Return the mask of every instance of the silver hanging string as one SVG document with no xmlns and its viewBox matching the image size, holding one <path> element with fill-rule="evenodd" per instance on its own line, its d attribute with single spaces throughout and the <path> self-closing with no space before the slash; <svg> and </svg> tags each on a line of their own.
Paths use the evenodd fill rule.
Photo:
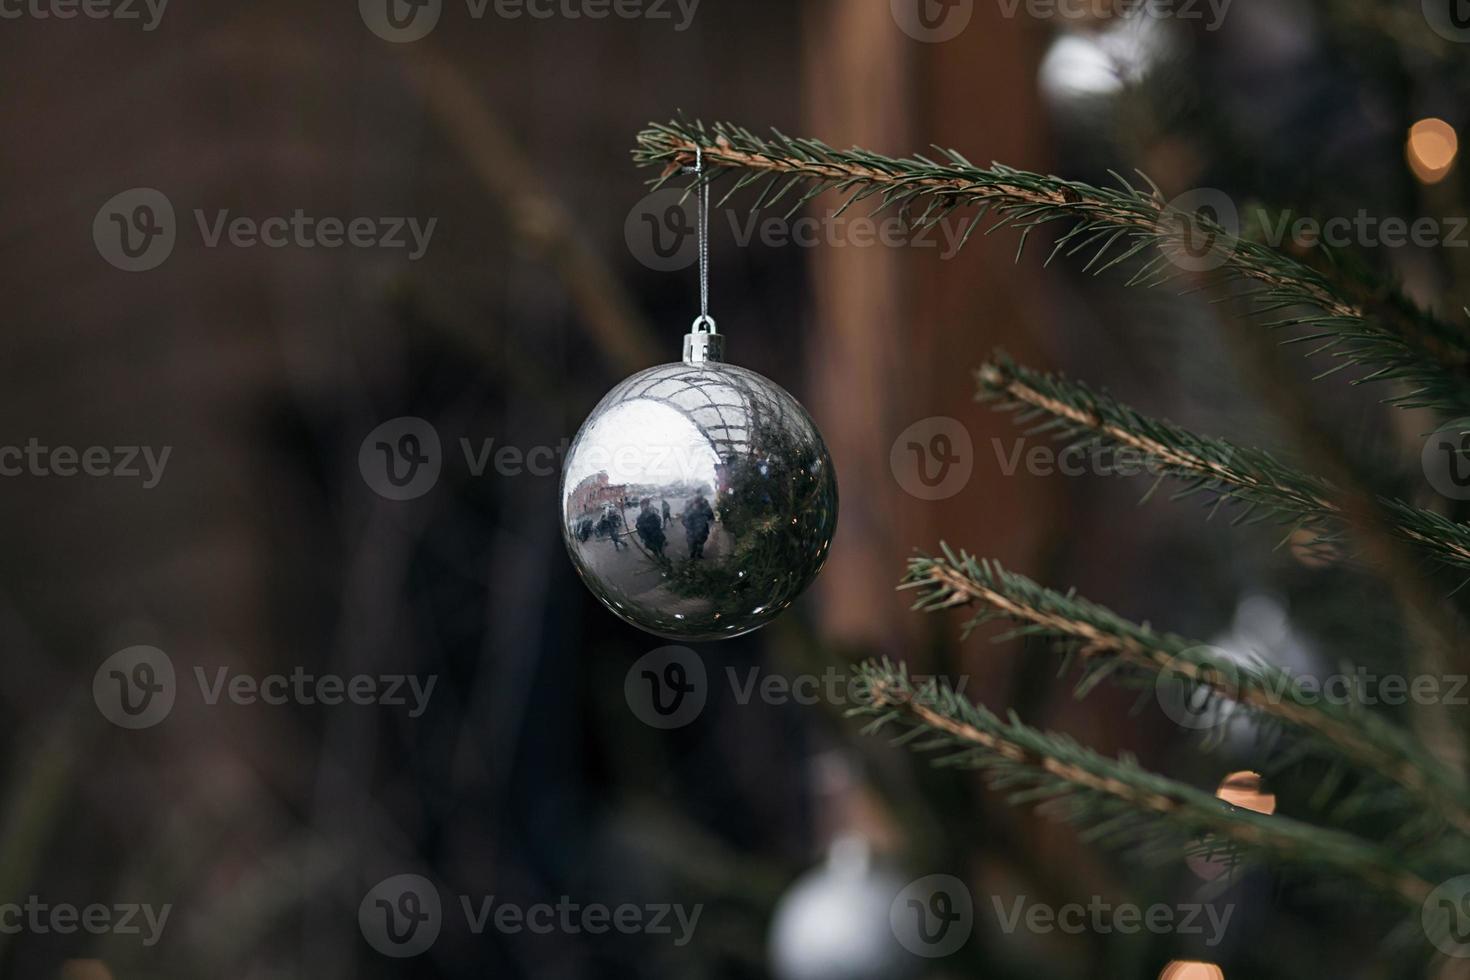
<svg viewBox="0 0 1470 980">
<path fill-rule="evenodd" d="M 693 172 L 701 183 L 697 198 L 697 233 L 700 291 L 700 314 L 694 324 L 695 331 L 705 326 L 711 332 L 716 331 L 715 322 L 709 314 L 709 230 L 710 188 L 708 182 L 704 181 L 702 145 L 696 144 L 696 162 Z"/>
<path fill-rule="evenodd" d="M 697 233 L 700 288 L 700 311 L 684 341 L 684 363 L 692 365 L 704 365 L 722 362 L 724 358 L 724 337 L 719 334 L 715 320 L 709 313 L 709 234 L 710 188 L 704 172 L 702 146 L 696 145 L 696 162 L 693 168 L 685 168 L 686 172 L 692 172 L 700 184 L 697 190 Z"/>
</svg>

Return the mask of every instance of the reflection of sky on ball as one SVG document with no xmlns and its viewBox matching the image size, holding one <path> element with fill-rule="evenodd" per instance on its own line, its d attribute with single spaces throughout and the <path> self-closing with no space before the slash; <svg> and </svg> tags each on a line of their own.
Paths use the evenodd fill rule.
<svg viewBox="0 0 1470 980">
<path fill-rule="evenodd" d="M 565 486 L 569 493 L 592 475 L 606 471 L 611 484 L 649 485 L 705 484 L 712 489 L 716 484 L 715 466 L 719 461 L 712 443 L 687 416 L 662 402 L 639 399 L 615 406 L 599 417 L 581 437 L 569 461 Z"/>
</svg>

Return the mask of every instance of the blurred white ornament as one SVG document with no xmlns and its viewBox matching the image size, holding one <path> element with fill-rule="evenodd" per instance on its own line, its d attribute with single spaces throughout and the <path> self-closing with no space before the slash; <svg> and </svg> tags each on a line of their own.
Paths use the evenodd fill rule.
<svg viewBox="0 0 1470 980">
<path fill-rule="evenodd" d="M 779 902 L 774 912 L 768 950 L 771 973 L 779 980 L 903 980 L 914 975 L 922 961 L 901 947 L 890 926 L 890 908 L 906 884 L 893 874 L 872 868 L 867 842 L 856 838 L 843 838 L 833 844 L 826 863 L 798 879 Z"/>
<path fill-rule="evenodd" d="M 1252 594 L 1244 597 L 1238 605 L 1230 631 L 1213 642 L 1243 665 L 1261 659 L 1294 677 L 1321 674 L 1323 663 L 1308 639 L 1293 627 L 1285 603 L 1275 597 L 1264 594 Z M 1254 750 L 1261 730 L 1259 721 L 1253 712 L 1241 710 L 1230 718 L 1228 733 L 1229 746 L 1238 753 L 1249 754 Z"/>
<path fill-rule="evenodd" d="M 1058 108 L 1080 107 L 1119 94 L 1125 87 L 1137 85 L 1171 54 L 1173 43 L 1167 28 L 1154 16 L 1138 15 L 1114 19 L 1106 27 L 1058 34 L 1043 59 L 1039 73 L 1041 93 Z"/>
</svg>

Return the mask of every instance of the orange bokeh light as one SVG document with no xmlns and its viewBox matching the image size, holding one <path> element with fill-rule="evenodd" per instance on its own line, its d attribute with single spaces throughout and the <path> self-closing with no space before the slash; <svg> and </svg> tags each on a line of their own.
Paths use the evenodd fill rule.
<svg viewBox="0 0 1470 980">
<path fill-rule="evenodd" d="M 1276 808 L 1276 798 L 1274 794 L 1263 792 L 1261 774 L 1248 771 L 1241 771 L 1225 776 L 1215 794 L 1219 799 L 1241 808 L 1268 815 L 1274 813 Z"/>
<path fill-rule="evenodd" d="M 1447 175 L 1453 166 L 1458 154 L 1458 136 L 1453 126 L 1439 118 L 1426 118 L 1417 122 L 1411 127 L 1406 146 L 1406 153 L 1409 164 L 1418 179 L 1427 184 L 1437 183 Z"/>
</svg>

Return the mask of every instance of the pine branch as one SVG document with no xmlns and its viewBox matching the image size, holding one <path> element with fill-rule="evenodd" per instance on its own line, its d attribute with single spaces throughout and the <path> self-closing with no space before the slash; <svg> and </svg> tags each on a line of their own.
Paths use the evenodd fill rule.
<svg viewBox="0 0 1470 980">
<path fill-rule="evenodd" d="M 911 558 L 908 573 L 900 588 L 919 590 L 914 609 L 929 612 L 974 604 L 980 611 L 965 627 L 966 636 L 982 623 L 1002 619 L 1019 625 L 1009 636 L 1044 636 L 1067 653 L 1079 655 L 1089 671 L 1079 689 L 1084 692 L 1120 668 L 1151 679 L 1165 673 L 1307 734 L 1323 748 L 1400 787 L 1406 795 L 1404 810 L 1423 808 L 1463 832 L 1470 832 L 1470 798 L 1460 783 L 1409 736 L 1378 715 L 1358 709 L 1356 705 L 1337 705 L 1304 690 L 1292 675 L 1260 658 L 1244 664 L 1191 640 L 1125 620 L 1108 609 L 1071 594 L 1058 593 L 997 565 L 942 546 L 943 558 Z"/>
<path fill-rule="evenodd" d="M 1158 471 L 1189 482 L 1181 497 L 1201 491 L 1211 494 L 1215 507 L 1229 501 L 1244 506 L 1236 521 L 1245 523 L 1274 518 L 1314 531 L 1328 541 L 1340 535 L 1343 526 L 1382 528 L 1445 565 L 1470 572 L 1470 528 L 1434 512 L 1389 498 L 1366 498 L 1344 492 L 1326 481 L 1282 464 L 1263 450 L 1237 446 L 1224 440 L 1199 436 L 1171 423 L 1146 417 L 1112 398 L 1095 393 L 1084 384 L 1028 369 L 1000 355 L 977 372 L 982 399 L 1001 400 L 1001 409 L 1029 410 L 1050 416 L 1051 421 L 1032 430 L 1075 438 L 1078 445 L 1102 442 L 1133 449 Z"/>
<path fill-rule="evenodd" d="M 904 669 L 887 661 L 867 663 L 857 670 L 865 704 L 851 712 L 874 718 L 864 731 L 873 734 L 893 725 L 903 730 L 894 741 L 914 744 L 915 751 L 942 750 L 936 764 L 986 770 L 997 788 L 1012 790 L 1010 803 L 1036 803 L 1058 819 L 1088 827 L 1087 840 L 1137 849 L 1142 857 L 1158 859 L 1205 850 L 1222 840 L 1240 857 L 1342 875 L 1362 881 L 1417 908 L 1433 887 L 1398 855 L 1344 832 L 1324 829 L 1279 816 L 1267 816 L 1233 806 L 1196 789 L 1142 769 L 1132 758 L 1107 759 L 1066 737 L 1029 728 L 1013 717 L 1007 721 L 957 695 L 951 688 L 932 680 L 915 689 Z"/>
<path fill-rule="evenodd" d="M 1069 223 L 1048 256 L 1091 252 L 1086 268 L 1097 273 L 1136 258 L 1141 262 L 1128 284 L 1159 285 L 1187 275 L 1177 261 L 1184 254 L 1218 260 L 1223 278 L 1250 285 L 1254 312 L 1273 329 L 1304 328 L 1308 333 L 1293 340 L 1322 342 L 1312 353 L 1329 353 L 1338 363 L 1323 375 L 1360 365 L 1370 372 L 1357 381 L 1397 379 L 1407 390 L 1389 400 L 1403 407 L 1429 407 L 1447 416 L 1470 415 L 1470 342 L 1464 334 L 1419 312 L 1385 321 L 1373 316 L 1340 285 L 1301 262 L 1262 243 L 1236 237 L 1206 217 L 1172 208 L 1154 184 L 1140 191 L 1121 179 L 1122 189 L 1111 189 L 1004 167 L 977 168 L 955 150 L 938 150 L 941 162 L 922 156 L 891 158 L 861 149 L 837 150 L 819 141 L 776 134 L 763 138 L 734 125 L 676 121 L 642 130 L 633 157 L 639 165 L 664 167 L 656 183 L 666 182 L 703 157 L 705 182 L 712 184 L 728 173 L 740 174 L 729 194 L 761 182 L 764 186 L 752 208 L 773 207 L 789 198 L 788 216 L 825 191 L 847 195 L 838 215 L 856 203 L 873 199 L 881 210 L 895 206 L 919 229 L 937 224 L 963 208 L 976 208 L 961 245 L 990 214 L 995 220 L 986 233 L 1009 226 L 1021 232 L 1018 256 L 1031 232 L 1051 222 Z"/>
</svg>

